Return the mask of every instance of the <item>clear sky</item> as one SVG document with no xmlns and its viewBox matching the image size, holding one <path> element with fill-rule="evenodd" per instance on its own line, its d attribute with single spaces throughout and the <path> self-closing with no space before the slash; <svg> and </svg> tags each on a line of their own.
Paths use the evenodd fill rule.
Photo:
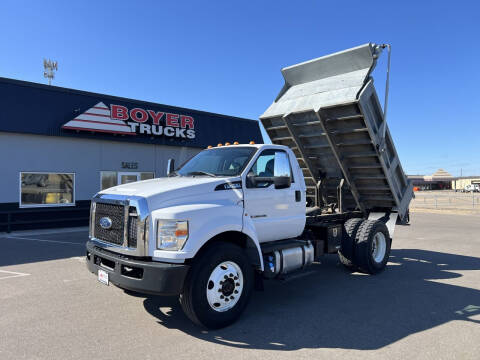
<svg viewBox="0 0 480 360">
<path fill-rule="evenodd" d="M 455 175 L 480 175 L 480 6 L 478 1 L 319 1 L 213 1 L 39 1 L 1 0 L 0 5 L 0 76 L 43 83 L 43 57 L 55 59 L 59 64 L 55 85 L 255 119 L 269 106 L 283 85 L 282 67 L 369 42 L 392 43 L 391 83 L 388 122 L 404 168 L 410 174 L 430 174 L 441 167 Z M 376 89 L 383 97 L 385 62 L 381 61 L 377 68 Z"/>
</svg>

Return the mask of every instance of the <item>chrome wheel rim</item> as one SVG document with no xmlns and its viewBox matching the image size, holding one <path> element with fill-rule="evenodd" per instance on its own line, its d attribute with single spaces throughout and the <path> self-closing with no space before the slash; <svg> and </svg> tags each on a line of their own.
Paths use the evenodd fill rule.
<svg viewBox="0 0 480 360">
<path fill-rule="evenodd" d="M 372 243 L 372 256 L 373 260 L 377 263 L 381 263 L 384 259 L 386 251 L 386 240 L 385 235 L 381 232 L 377 232 L 374 236 Z"/>
<path fill-rule="evenodd" d="M 235 262 L 229 261 L 225 261 L 216 266 L 212 272 L 207 283 L 206 291 L 208 303 L 212 309 L 218 312 L 224 312 L 234 307 L 239 300 L 242 294 L 244 282 L 243 274 L 241 269 Z"/>
</svg>

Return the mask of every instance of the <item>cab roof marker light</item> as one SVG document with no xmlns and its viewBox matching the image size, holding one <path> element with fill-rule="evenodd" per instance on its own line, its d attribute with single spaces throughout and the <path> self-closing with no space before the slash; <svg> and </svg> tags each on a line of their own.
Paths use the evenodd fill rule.
<svg viewBox="0 0 480 360">
<path fill-rule="evenodd" d="M 250 145 L 254 145 L 256 143 L 254 141 L 250 141 L 249 143 Z"/>
<path fill-rule="evenodd" d="M 208 145 L 207 149 L 211 149 L 212 147 L 212 145 Z"/>
<path fill-rule="evenodd" d="M 240 142 L 236 141 L 232 144 L 235 145 L 239 145 L 239 143 Z"/>
<path fill-rule="evenodd" d="M 226 142 L 225 145 L 226 146 L 232 145 L 229 143 L 231 142 Z"/>
<path fill-rule="evenodd" d="M 223 146 L 220 142 L 219 144 L 218 142 L 217 147 L 222 147 Z"/>
</svg>

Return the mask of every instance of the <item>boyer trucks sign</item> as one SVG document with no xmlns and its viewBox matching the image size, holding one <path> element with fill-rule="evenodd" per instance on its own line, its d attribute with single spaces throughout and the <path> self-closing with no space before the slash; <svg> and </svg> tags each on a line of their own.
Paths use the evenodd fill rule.
<svg viewBox="0 0 480 360">
<path fill-rule="evenodd" d="M 130 108 L 120 105 L 111 104 L 110 108 L 102 102 L 100 102 L 62 126 L 63 129 L 78 130 L 119 134 L 134 135 L 141 134 L 153 136 L 161 136 L 190 139 L 195 139 L 195 121 L 193 117 L 181 114 L 162 112 L 138 107 Z"/>
</svg>

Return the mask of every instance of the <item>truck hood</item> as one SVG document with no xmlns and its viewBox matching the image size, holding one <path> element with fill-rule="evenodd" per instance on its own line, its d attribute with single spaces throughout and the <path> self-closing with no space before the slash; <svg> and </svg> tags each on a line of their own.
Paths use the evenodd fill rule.
<svg viewBox="0 0 480 360">
<path fill-rule="evenodd" d="M 190 177 L 167 177 L 141 181 L 117 186 L 103 190 L 98 194 L 111 194 L 129 196 L 138 196 L 146 198 L 149 202 L 159 200 L 164 204 L 172 200 L 180 198 L 187 197 L 192 200 L 193 196 L 214 194 L 213 193 L 217 185 L 240 180 L 240 177 L 227 178 L 229 177 L 216 177 L 216 178 L 204 176 Z"/>
</svg>

